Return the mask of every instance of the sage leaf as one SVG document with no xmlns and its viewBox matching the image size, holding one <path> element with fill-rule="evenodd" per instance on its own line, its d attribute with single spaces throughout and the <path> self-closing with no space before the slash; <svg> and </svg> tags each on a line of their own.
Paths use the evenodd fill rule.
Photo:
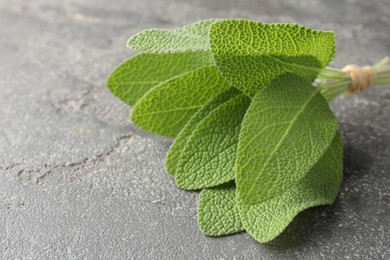
<svg viewBox="0 0 390 260">
<path fill-rule="evenodd" d="M 337 133 L 330 147 L 305 177 L 295 183 L 291 182 L 289 188 L 275 197 L 256 205 L 247 205 L 238 199 L 240 218 L 245 229 L 250 235 L 260 242 L 269 242 L 279 235 L 289 224 L 298 213 L 310 207 L 328 204 L 332 204 L 336 197 L 339 191 L 342 179 L 343 160 L 342 159 L 342 143 L 340 135 Z M 235 209 L 229 214 L 235 214 Z"/>
<path fill-rule="evenodd" d="M 250 102 L 250 98 L 243 94 L 234 97 L 217 107 L 206 116 L 197 126 L 188 139 L 184 148 L 181 153 L 180 160 L 175 174 L 177 186 L 186 189 L 193 190 L 216 186 L 235 179 L 234 167 L 238 142 L 242 121 Z"/>
<path fill-rule="evenodd" d="M 325 100 L 320 93 L 320 88 L 314 88 L 309 81 L 297 75 L 288 73 L 277 78 L 266 88 L 259 92 L 253 99 L 243 121 L 237 153 L 236 176 L 236 181 L 239 198 L 246 204 L 257 204 L 273 198 L 286 190 L 294 182 L 304 177 L 328 148 L 334 138 L 338 125 L 337 121 Z"/>
<path fill-rule="evenodd" d="M 333 58 L 335 53 L 335 40 L 333 32 L 328 32 L 315 30 L 296 24 L 265 24 L 253 21 L 233 19 L 225 19 L 227 20 L 217 21 L 212 24 L 210 31 L 210 37 L 211 49 L 213 54 L 218 68 L 224 77 L 235 86 L 246 94 L 252 97 L 260 90 L 268 85 L 275 78 L 287 72 L 292 72 L 305 77 L 310 80 L 314 80 L 319 71 L 318 69 L 328 65 Z"/>
<path fill-rule="evenodd" d="M 227 235 L 239 232 L 244 231 L 240 218 L 238 206 L 235 200 L 235 186 L 233 181 L 219 186 L 207 189 L 203 189 L 200 193 L 198 204 L 198 224 L 200 229 L 205 235 L 212 236 L 218 236 Z"/>
<path fill-rule="evenodd" d="M 165 164 L 168 172 L 169 173 L 174 176 L 176 171 L 176 169 L 181 157 L 181 153 L 185 146 L 190 136 L 200 122 L 202 120 L 213 110 L 220 105 L 230 99 L 240 94 L 241 92 L 232 86 L 231 88 L 224 92 L 219 95 L 206 104 L 196 112 L 180 132 L 171 146 L 167 155 Z"/>
<path fill-rule="evenodd" d="M 155 86 L 165 81 L 196 69 L 211 66 L 214 64 L 210 52 L 188 52 L 186 53 L 149 54 L 141 54 L 126 60 L 117 67 L 109 76 L 106 84 L 110 91 L 128 105 L 132 106 L 149 90 Z"/>
<path fill-rule="evenodd" d="M 145 94 L 135 105 L 131 118 L 134 124 L 148 131 L 156 133 L 164 136 L 175 137 L 185 125 L 188 121 L 197 111 L 201 107 L 215 96 L 230 88 L 230 84 L 221 77 L 215 66 L 211 66 L 192 71 L 162 83 L 158 85 Z"/>
<path fill-rule="evenodd" d="M 151 29 L 145 30 L 131 37 L 127 42 L 127 46 L 142 53 L 168 53 L 183 52 L 206 51 L 210 50 L 209 32 L 211 24 L 217 20 L 209 19 L 211 20 L 204 20 L 173 31 L 161 29 Z"/>
</svg>

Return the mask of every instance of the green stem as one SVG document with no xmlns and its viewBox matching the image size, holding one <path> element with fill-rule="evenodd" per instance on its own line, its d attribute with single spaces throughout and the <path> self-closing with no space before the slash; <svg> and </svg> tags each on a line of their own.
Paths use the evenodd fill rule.
<svg viewBox="0 0 390 260">
<path fill-rule="evenodd" d="M 348 92 L 350 88 L 351 82 L 351 78 L 348 72 L 345 72 L 339 69 L 328 67 L 321 70 L 318 75 L 316 81 L 315 86 L 321 88 L 321 93 L 330 104 L 334 100 L 339 96 Z M 376 78 L 373 85 L 378 86 L 390 86 L 390 58 L 386 57 L 372 67 L 374 69 Z"/>
</svg>

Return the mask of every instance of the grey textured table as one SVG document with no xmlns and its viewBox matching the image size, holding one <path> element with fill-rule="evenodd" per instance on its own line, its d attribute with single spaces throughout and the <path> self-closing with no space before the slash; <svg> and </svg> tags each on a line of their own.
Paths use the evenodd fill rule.
<svg viewBox="0 0 390 260">
<path fill-rule="evenodd" d="M 129 108 L 110 94 L 104 85 L 106 76 L 122 60 L 135 54 L 124 47 L 128 36 L 149 27 L 175 28 L 202 19 L 213 17 L 241 17 L 267 22 L 297 22 L 314 28 L 335 30 L 339 50 L 333 65 L 340 67 L 348 63 L 371 64 L 390 54 L 390 2 L 386 0 L 377 1 L 351 0 L 347 2 L 311 0 L 302 1 L 210 0 L 161 1 L 151 0 L 114 0 L 110 1 L 66 0 L 55 1 L 45 0 L 0 0 L 0 247 L 0 259 L 7 259 L 277 259 L 390 259 L 390 89 L 372 88 L 365 93 L 350 97 L 341 97 L 331 105 L 339 118 L 345 145 L 345 176 L 340 194 L 334 205 L 310 209 L 299 215 L 283 234 L 270 244 L 259 244 L 245 233 L 219 238 L 205 237 L 198 229 L 196 221 L 197 193 L 179 190 L 164 169 L 164 157 L 172 140 L 149 134 L 137 129 L 128 119 Z"/>
</svg>

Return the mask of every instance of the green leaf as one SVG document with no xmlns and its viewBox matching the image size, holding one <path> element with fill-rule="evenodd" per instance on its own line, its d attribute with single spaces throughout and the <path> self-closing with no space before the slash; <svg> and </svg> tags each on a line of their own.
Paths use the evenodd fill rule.
<svg viewBox="0 0 390 260">
<path fill-rule="evenodd" d="M 204 20 L 173 31 L 161 29 L 153 29 L 145 30 L 131 37 L 127 42 L 127 46 L 142 53 L 164 53 L 187 52 L 199 51 L 201 50 L 206 51 L 210 50 L 209 34 L 210 26 L 217 20 Z"/>
<path fill-rule="evenodd" d="M 148 131 L 163 135 L 172 137 L 176 136 L 188 121 L 197 111 L 201 107 L 215 96 L 230 88 L 230 84 L 221 77 L 215 66 L 203 68 L 189 72 L 180 76 L 164 82 L 152 89 L 139 100 L 135 106 L 132 115 L 132 121 L 138 126 Z"/>
<path fill-rule="evenodd" d="M 280 234 L 289 224 L 298 213 L 310 207 L 328 204 L 332 204 L 338 193 L 341 184 L 343 164 L 342 157 L 342 143 L 340 135 L 337 133 L 330 147 L 317 163 L 304 178 L 294 183 L 290 182 L 290 187 L 273 198 L 256 205 L 248 205 L 238 200 L 240 218 L 247 232 L 253 237 L 260 242 L 269 242 Z M 226 214 L 235 214 L 235 208 L 234 212 Z"/>
<path fill-rule="evenodd" d="M 195 129 L 189 137 L 183 150 L 182 150 L 179 163 L 175 173 L 177 187 L 178 186 L 185 189 L 193 190 L 211 187 L 234 180 L 234 167 L 238 142 L 242 121 L 250 102 L 250 98 L 243 94 L 234 97 L 217 107 L 197 125 Z"/>
<path fill-rule="evenodd" d="M 253 99 L 243 121 L 237 153 L 237 159 L 236 180 L 239 197 L 246 204 L 256 204 L 273 198 L 287 189 L 291 183 L 303 178 L 328 148 L 334 138 L 338 125 L 335 117 L 329 108 L 327 103 L 320 93 L 320 88 L 314 88 L 311 83 L 303 78 L 293 74 L 286 74 L 274 80 L 269 86 L 258 93 Z"/>
<path fill-rule="evenodd" d="M 118 66 L 109 76 L 107 82 L 107 86 L 112 93 L 130 106 L 132 106 L 149 90 L 153 87 L 169 79 L 199 68 L 210 66 L 214 64 L 211 54 L 208 52 L 194 52 L 190 53 L 179 53 L 157 54 L 141 54 L 127 60 Z"/>
<path fill-rule="evenodd" d="M 319 69 L 329 64 L 335 53 L 335 41 L 333 32 L 327 32 L 314 30 L 297 24 L 265 24 L 258 22 L 243 20 L 230 20 L 215 21 L 212 25 L 210 31 L 210 39 L 211 49 L 217 65 L 223 76 L 235 86 L 246 94 L 252 97 L 260 90 L 268 85 L 275 78 L 287 72 L 292 72 L 300 75 L 312 80 L 318 75 Z"/>
<path fill-rule="evenodd" d="M 205 189 L 201 191 L 198 204 L 198 223 L 199 227 L 204 234 L 210 236 L 219 236 L 231 234 L 244 231 L 239 215 L 238 206 L 235 200 L 235 187 L 234 182 L 230 182 L 217 187 Z"/>
<path fill-rule="evenodd" d="M 232 86 L 231 88 L 224 92 L 219 95 L 199 109 L 195 115 L 191 117 L 191 118 L 178 135 L 169 150 L 166 160 L 166 169 L 171 175 L 175 175 L 176 169 L 181 157 L 181 153 L 185 146 L 189 137 L 201 121 L 213 110 L 223 103 L 236 96 L 240 94 L 241 92 Z"/>
</svg>

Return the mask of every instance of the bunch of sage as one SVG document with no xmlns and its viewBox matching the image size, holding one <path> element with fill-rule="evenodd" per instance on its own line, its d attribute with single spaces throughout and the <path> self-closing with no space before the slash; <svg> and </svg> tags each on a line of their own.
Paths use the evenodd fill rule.
<svg viewBox="0 0 390 260">
<path fill-rule="evenodd" d="M 166 159 L 166 169 L 176 180 L 177 187 L 188 190 L 201 190 L 198 208 L 198 224 L 203 233 L 212 236 L 226 235 L 245 230 L 258 241 L 267 242 L 278 236 L 288 225 L 298 213 L 310 207 L 333 203 L 338 193 L 342 179 L 343 162 L 341 137 L 338 131 L 338 123 L 328 104 L 341 94 L 362 91 L 370 85 L 390 85 L 390 68 L 387 58 L 373 67 L 350 66 L 342 70 L 327 67 L 332 60 L 336 51 L 334 32 L 314 30 L 297 24 L 270 24 L 238 19 L 203 20 L 173 31 L 153 29 L 143 31 L 131 37 L 126 45 L 140 53 L 119 65 L 108 78 L 107 85 L 111 92 L 133 108 L 131 119 L 140 128 L 168 137 L 176 137 Z"/>
</svg>

